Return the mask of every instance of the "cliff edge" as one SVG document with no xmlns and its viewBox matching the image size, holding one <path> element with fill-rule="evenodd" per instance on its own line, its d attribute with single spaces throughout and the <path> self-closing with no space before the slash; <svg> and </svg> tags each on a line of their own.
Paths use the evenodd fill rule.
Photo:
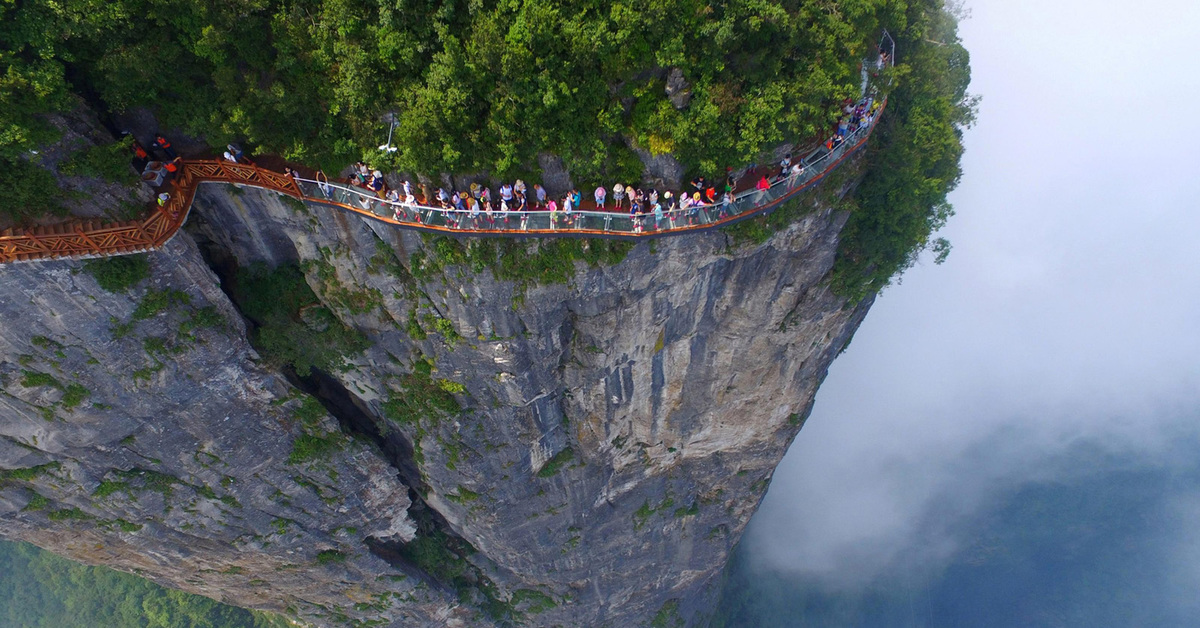
<svg viewBox="0 0 1200 628">
<path fill-rule="evenodd" d="M 398 230 L 254 189 L 204 185 L 188 230 L 149 258 L 150 278 L 123 292 L 107 292 L 78 261 L 0 267 L 6 288 L 0 299 L 4 420 L 0 444 L 2 533 L 86 562 L 105 564 L 238 605 L 286 612 L 319 625 L 374 621 L 389 625 L 633 625 L 662 615 L 699 620 L 711 604 L 710 589 L 804 418 L 829 364 L 848 341 L 870 304 L 849 308 L 825 286 L 845 216 L 813 198 L 803 215 L 759 245 L 739 243 L 726 231 L 631 245 L 593 241 L 458 241 Z M 269 334 L 279 330 L 254 302 L 282 269 L 293 269 L 320 302 L 303 306 L 296 319 L 315 339 L 341 329 L 355 338 L 310 359 L 273 355 Z"/>
</svg>

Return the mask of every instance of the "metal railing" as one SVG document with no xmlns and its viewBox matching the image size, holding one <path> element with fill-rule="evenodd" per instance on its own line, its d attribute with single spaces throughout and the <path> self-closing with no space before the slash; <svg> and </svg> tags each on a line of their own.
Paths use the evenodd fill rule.
<svg viewBox="0 0 1200 628">
<path fill-rule="evenodd" d="M 874 108 L 874 95 L 868 86 L 870 65 L 882 70 L 878 60 L 863 63 L 865 94 L 858 104 L 866 104 L 870 121 L 843 136 L 833 147 L 821 146 L 801 157 L 802 173 L 778 177 L 764 190 L 752 189 L 729 195 L 729 203 L 720 201 L 661 211 L 661 216 L 645 207 L 636 215 L 617 210 L 507 210 L 460 209 L 391 200 L 370 189 L 304 178 L 294 178 L 304 200 L 341 207 L 399 226 L 464 235 L 512 235 L 563 236 L 578 235 L 634 238 L 705 229 L 738 221 L 773 209 L 788 198 L 815 185 L 847 157 L 864 146 L 885 108 L 886 98 Z M 887 65 L 894 66 L 895 42 L 886 31 L 879 49 L 890 48 Z"/>
<path fill-rule="evenodd" d="M 528 234 L 545 235 L 605 235 L 619 237 L 635 237 L 702 229 L 737 221 L 773 208 L 788 198 L 815 185 L 848 156 L 863 147 L 883 111 L 882 105 L 870 117 L 870 122 L 848 133 L 831 148 L 823 145 L 801 158 L 802 173 L 777 176 L 767 189 L 752 189 L 729 195 L 729 202 L 706 203 L 662 211 L 662 215 L 643 209 L 643 213 L 631 214 L 615 210 L 559 210 L 491 211 L 448 208 L 390 200 L 369 189 L 306 178 L 296 178 L 303 200 L 338 206 L 394 224 L 413 228 L 466 235 Z"/>
<path fill-rule="evenodd" d="M 71 257 L 98 257 L 157 249 L 170 240 L 186 220 L 197 188 L 203 182 L 231 183 L 267 189 L 306 201 L 333 206 L 402 227 L 461 235 L 537 236 L 542 237 L 585 236 L 640 238 L 677 234 L 729 224 L 769 211 L 796 194 L 814 186 L 844 160 L 864 146 L 887 105 L 885 98 L 864 124 L 846 134 L 836 145 L 819 147 L 802 157 L 803 172 L 779 177 L 767 188 L 742 191 L 729 197 L 729 202 L 706 203 L 653 213 L 647 210 L 635 215 L 618 211 L 578 210 L 568 212 L 539 210 L 492 212 L 451 209 L 389 200 L 368 189 L 287 175 L 251 165 L 209 160 L 185 160 L 177 177 L 168 184 L 169 200 L 140 220 L 106 224 L 93 219 L 76 219 L 53 225 L 0 231 L 0 263 Z M 894 65 L 895 43 L 886 32 L 881 48 L 890 42 L 888 65 Z M 868 74 L 868 63 L 864 63 L 863 74 Z"/>
</svg>

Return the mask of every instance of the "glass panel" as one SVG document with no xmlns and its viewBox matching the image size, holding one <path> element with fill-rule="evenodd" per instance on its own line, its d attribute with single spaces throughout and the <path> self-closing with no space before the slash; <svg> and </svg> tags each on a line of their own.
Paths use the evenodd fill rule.
<svg viewBox="0 0 1200 628">
<path fill-rule="evenodd" d="M 869 136 L 878 118 L 878 111 L 871 122 L 846 134 L 843 140 L 830 150 L 822 145 L 799 157 L 798 162 L 805 168 L 801 173 L 773 178 L 767 190 L 743 190 L 727 205 L 721 202 L 664 213 L 662 218 L 656 220 L 651 212 L 633 218 L 622 207 L 612 211 L 578 211 L 568 215 L 560 210 L 553 218 L 548 211 L 478 213 L 475 217 L 469 213 L 426 206 L 410 206 L 380 198 L 374 192 L 361 187 L 340 185 L 299 178 L 295 179 L 300 191 L 309 199 L 330 202 L 372 212 L 376 216 L 391 218 L 403 223 L 452 228 L 465 231 L 503 231 L 507 232 L 588 230 L 622 234 L 654 233 L 712 224 L 724 219 L 762 210 L 766 206 L 774 207 L 784 199 L 810 185 L 841 159 L 859 148 L 859 144 Z"/>
</svg>

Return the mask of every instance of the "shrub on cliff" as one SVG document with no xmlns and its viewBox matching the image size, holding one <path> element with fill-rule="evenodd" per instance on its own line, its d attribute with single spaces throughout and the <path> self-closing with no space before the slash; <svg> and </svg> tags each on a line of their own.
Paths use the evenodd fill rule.
<svg viewBox="0 0 1200 628">
<path fill-rule="evenodd" d="M 131 186 L 137 184 L 139 180 L 131 165 L 131 149 L 133 138 L 127 135 L 123 140 L 106 144 L 91 145 L 78 150 L 58 166 L 62 174 L 99 178 L 110 182 L 126 184 Z"/>
<path fill-rule="evenodd" d="M 101 288 L 110 292 L 122 292 L 141 282 L 149 276 L 149 263 L 145 254 L 138 254 L 91 260 L 84 263 L 83 270 L 93 276 Z"/>
<path fill-rule="evenodd" d="M 252 343 L 274 367 L 292 367 L 301 376 L 308 376 L 313 368 L 329 372 L 344 369 L 347 357 L 359 354 L 369 346 L 369 341 L 362 333 L 341 323 L 329 310 L 322 305 L 307 283 L 304 275 L 296 265 L 286 265 L 271 269 L 260 263 L 238 270 L 233 295 L 242 312 L 257 325 L 251 335 Z"/>
</svg>

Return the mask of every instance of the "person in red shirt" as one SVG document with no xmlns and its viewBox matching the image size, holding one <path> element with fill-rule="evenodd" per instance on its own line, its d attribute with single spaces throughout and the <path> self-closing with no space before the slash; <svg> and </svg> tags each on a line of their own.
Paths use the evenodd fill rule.
<svg viewBox="0 0 1200 628">
<path fill-rule="evenodd" d="M 760 179 L 756 185 L 756 189 L 758 192 L 758 197 L 756 200 L 756 204 L 761 204 L 766 194 L 770 187 L 770 183 L 767 176 L 764 174 Z"/>
</svg>

